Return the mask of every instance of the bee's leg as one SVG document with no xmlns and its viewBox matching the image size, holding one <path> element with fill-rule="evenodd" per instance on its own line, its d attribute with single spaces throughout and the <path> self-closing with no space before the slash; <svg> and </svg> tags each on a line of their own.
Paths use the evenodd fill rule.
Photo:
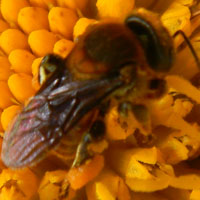
<svg viewBox="0 0 200 200">
<path fill-rule="evenodd" d="M 135 106 L 134 104 L 132 109 L 135 117 L 138 121 L 139 122 L 140 122 L 145 129 L 149 129 L 150 125 L 150 114 L 148 108 L 144 105 L 140 104 L 136 104 Z"/>
<path fill-rule="evenodd" d="M 76 155 L 74 161 L 72 165 L 72 167 L 76 167 L 80 165 L 86 160 L 92 156 L 92 151 L 91 153 L 88 149 L 89 145 L 93 142 L 96 142 L 102 139 L 105 133 L 105 125 L 103 121 L 101 120 L 98 120 L 94 121 L 89 131 L 83 134 L 81 141 L 78 146 L 76 153 Z"/>
<path fill-rule="evenodd" d="M 119 112 L 122 117 L 128 117 L 129 114 L 127 113 L 131 112 L 133 113 L 136 119 L 143 127 L 143 128 L 148 129 L 149 129 L 150 125 L 150 118 L 149 111 L 145 105 L 141 104 L 134 104 L 128 101 L 127 101 L 120 103 L 118 109 Z"/>
</svg>

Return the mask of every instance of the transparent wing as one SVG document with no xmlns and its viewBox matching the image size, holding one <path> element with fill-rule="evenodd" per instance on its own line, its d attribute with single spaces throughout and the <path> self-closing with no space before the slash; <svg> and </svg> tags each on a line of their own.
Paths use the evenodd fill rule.
<svg viewBox="0 0 200 200">
<path fill-rule="evenodd" d="M 15 119 L 9 129 L 5 134 L 2 150 L 2 159 L 7 166 L 15 168 L 21 167 L 33 164 L 44 158 L 47 152 L 58 144 L 63 135 L 67 133 L 85 114 L 97 105 L 108 95 L 122 84 L 120 80 L 113 78 L 106 78 L 98 80 L 76 81 L 68 80 L 59 85 L 54 79 L 48 86 L 48 88 L 43 87 L 36 96 L 31 99 L 29 103 L 19 115 Z"/>
</svg>

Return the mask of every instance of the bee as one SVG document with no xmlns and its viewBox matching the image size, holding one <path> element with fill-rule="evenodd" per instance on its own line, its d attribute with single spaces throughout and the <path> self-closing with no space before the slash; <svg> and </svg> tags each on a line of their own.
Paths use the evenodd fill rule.
<svg viewBox="0 0 200 200">
<path fill-rule="evenodd" d="M 113 98 L 117 100 L 121 105 L 126 102 L 131 102 L 131 105 L 143 98 L 157 98 L 166 92 L 165 74 L 172 68 L 175 53 L 173 39 L 160 21 L 158 17 L 147 11 L 141 9 L 134 12 L 125 19 L 123 23 L 119 22 L 109 21 L 99 22 L 88 27 L 84 34 L 80 36 L 75 46 L 69 56 L 64 59 L 52 54 L 44 57 L 41 63 L 39 80 L 41 84 L 40 89 L 13 121 L 10 127 L 5 133 L 3 141 L 1 157 L 3 161 L 8 167 L 15 168 L 19 168 L 33 165 L 45 158 L 49 151 L 57 147 L 65 136 L 71 133 L 83 120 L 85 116 L 95 110 L 101 112 L 103 105 Z M 92 155 L 88 150 L 88 145 L 105 137 L 106 127 L 104 123 L 103 115 L 98 114 L 96 118 L 89 124 L 82 135 L 77 148 L 75 158 L 72 167 L 80 165 Z"/>
</svg>

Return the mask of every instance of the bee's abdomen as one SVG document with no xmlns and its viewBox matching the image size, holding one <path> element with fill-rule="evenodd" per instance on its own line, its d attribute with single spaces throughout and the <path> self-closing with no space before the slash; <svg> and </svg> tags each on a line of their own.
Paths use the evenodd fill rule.
<svg viewBox="0 0 200 200">
<path fill-rule="evenodd" d="M 51 154 L 56 155 L 56 157 L 57 157 L 62 160 L 62 162 L 66 163 L 66 165 L 71 166 L 72 163 L 75 157 L 77 147 L 80 141 L 80 134 L 78 133 L 74 133 L 72 134 L 66 134 L 61 140 L 59 144 L 55 149 L 51 151 Z"/>
</svg>

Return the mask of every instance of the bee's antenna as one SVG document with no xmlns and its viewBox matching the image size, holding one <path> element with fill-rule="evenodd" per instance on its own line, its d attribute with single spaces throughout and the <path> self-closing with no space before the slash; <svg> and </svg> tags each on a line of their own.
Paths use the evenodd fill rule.
<svg viewBox="0 0 200 200">
<path fill-rule="evenodd" d="M 200 61 L 198 56 L 194 48 L 189 39 L 185 34 L 183 31 L 179 30 L 173 35 L 174 38 L 178 35 L 180 34 L 184 39 L 190 50 L 193 56 L 198 67 L 200 68 Z"/>
</svg>

